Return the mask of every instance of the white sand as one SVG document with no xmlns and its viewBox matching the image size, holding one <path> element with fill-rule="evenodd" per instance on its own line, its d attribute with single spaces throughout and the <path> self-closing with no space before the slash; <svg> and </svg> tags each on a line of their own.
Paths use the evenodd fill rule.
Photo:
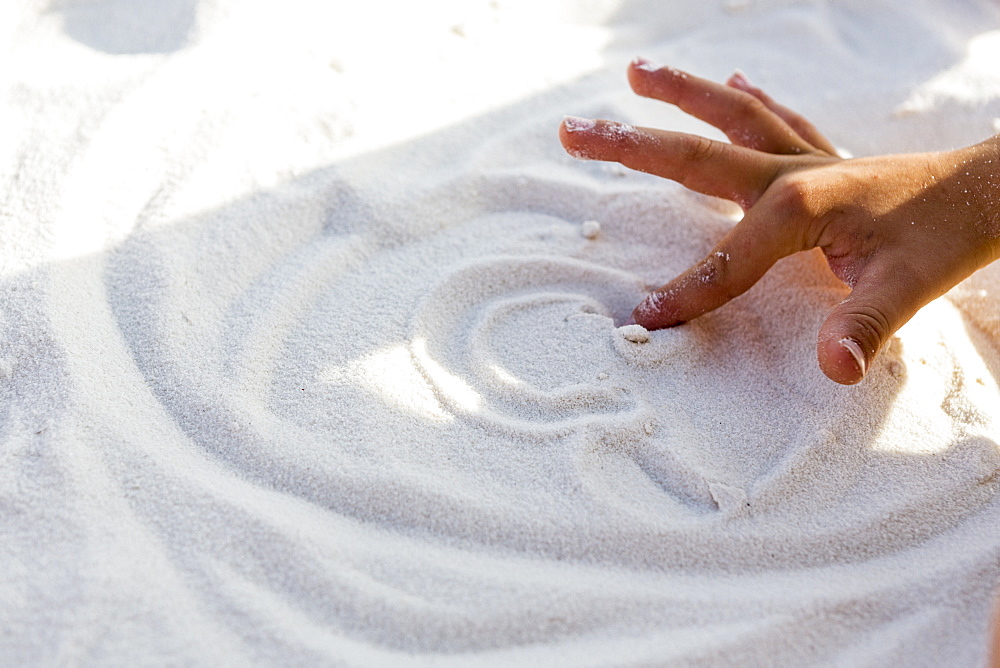
<svg viewBox="0 0 1000 668">
<path fill-rule="evenodd" d="M 623 68 L 637 54 L 720 79 L 739 66 L 775 96 L 805 113 L 851 154 L 953 147 L 988 137 L 1000 113 L 1000 10 L 993 1 L 828 3 L 773 0 L 566 2 L 331 3 L 230 0 L 20 0 L 0 8 L 0 272 L 0 665 L 28 664 L 651 665 L 979 665 L 992 593 L 1000 580 L 1000 354 L 1000 270 L 988 269 L 917 315 L 856 388 L 835 386 L 815 366 L 814 333 L 844 291 L 814 253 L 786 259 L 746 296 L 687 326 L 628 342 L 616 329 L 644 293 L 703 255 L 734 221 L 732 207 L 618 166 L 574 161 L 559 148 L 555 130 L 564 113 L 705 133 L 703 125 L 627 91 Z M 580 233 L 586 220 L 601 221 L 597 240 Z"/>
</svg>

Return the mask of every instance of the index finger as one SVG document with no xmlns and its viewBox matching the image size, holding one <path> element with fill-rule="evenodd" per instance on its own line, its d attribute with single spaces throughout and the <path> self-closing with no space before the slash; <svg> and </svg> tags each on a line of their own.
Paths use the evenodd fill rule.
<svg viewBox="0 0 1000 668">
<path fill-rule="evenodd" d="M 732 200 L 747 209 L 755 202 L 777 176 L 781 167 L 781 157 L 694 135 L 633 126 L 627 124 L 567 116 L 560 127 L 560 139 L 567 152 L 580 159 L 616 161 L 628 167 L 676 181 L 689 188 L 705 194 Z"/>
<path fill-rule="evenodd" d="M 654 291 L 634 309 L 632 316 L 635 322 L 649 329 L 659 329 L 678 325 L 719 307 L 750 289 L 779 259 L 799 250 L 795 235 L 786 234 L 787 229 L 768 215 L 755 214 L 756 210 L 748 212 L 744 219 L 729 231 L 708 256 L 669 282 Z"/>
</svg>

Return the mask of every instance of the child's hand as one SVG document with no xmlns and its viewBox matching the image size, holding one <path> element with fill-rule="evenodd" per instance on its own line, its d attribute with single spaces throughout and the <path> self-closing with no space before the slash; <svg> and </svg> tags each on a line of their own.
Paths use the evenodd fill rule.
<svg viewBox="0 0 1000 668">
<path fill-rule="evenodd" d="M 569 117 L 560 126 L 560 138 L 568 153 L 582 159 L 617 161 L 631 168 L 669 178 L 697 191 L 736 201 L 746 214 L 705 259 L 649 295 L 633 312 L 634 321 L 652 330 L 677 325 L 716 308 L 751 288 L 780 257 L 820 246 L 833 272 L 852 289 L 850 296 L 834 308 L 818 333 L 818 363 L 825 374 L 837 383 L 859 383 L 884 343 L 919 309 L 1000 255 L 1000 139 L 949 152 L 840 159 L 831 144 L 803 117 L 779 105 L 737 73 L 725 86 L 637 59 L 629 68 L 629 81 L 635 93 L 668 102 L 724 131 L 733 144 L 672 132 Z"/>
</svg>

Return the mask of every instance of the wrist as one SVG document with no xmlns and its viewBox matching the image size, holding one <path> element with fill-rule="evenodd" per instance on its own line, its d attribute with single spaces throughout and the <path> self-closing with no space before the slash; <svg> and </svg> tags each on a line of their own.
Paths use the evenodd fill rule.
<svg viewBox="0 0 1000 668">
<path fill-rule="evenodd" d="M 950 186 L 953 212 L 969 220 L 972 229 L 981 239 L 985 253 L 979 264 L 984 265 L 1000 258 L 1000 133 L 980 143 L 952 152 L 953 175 L 948 180 L 953 182 Z"/>
</svg>

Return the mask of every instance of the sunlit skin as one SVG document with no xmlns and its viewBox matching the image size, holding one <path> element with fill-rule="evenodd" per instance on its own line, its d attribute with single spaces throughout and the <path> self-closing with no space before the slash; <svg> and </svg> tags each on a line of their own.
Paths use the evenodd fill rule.
<svg viewBox="0 0 1000 668">
<path fill-rule="evenodd" d="M 737 72 L 724 85 L 637 58 L 628 68 L 628 80 L 636 94 L 666 102 L 720 129 L 732 143 L 714 141 L 700 136 L 568 116 L 559 127 L 560 140 L 571 155 L 580 159 L 614 161 L 630 168 L 671 179 L 699 192 L 732 200 L 744 208 L 744 216 L 703 260 L 653 292 L 633 310 L 634 321 L 650 330 L 676 326 L 717 308 L 751 288 L 779 258 L 819 246 L 834 274 L 852 289 L 848 297 L 832 309 L 817 336 L 818 365 L 831 380 L 847 385 L 860 382 L 889 338 L 921 308 L 1000 255 L 1000 135 L 973 146 L 950 151 L 841 159 L 831 143 L 806 119 L 779 104 Z"/>
</svg>

